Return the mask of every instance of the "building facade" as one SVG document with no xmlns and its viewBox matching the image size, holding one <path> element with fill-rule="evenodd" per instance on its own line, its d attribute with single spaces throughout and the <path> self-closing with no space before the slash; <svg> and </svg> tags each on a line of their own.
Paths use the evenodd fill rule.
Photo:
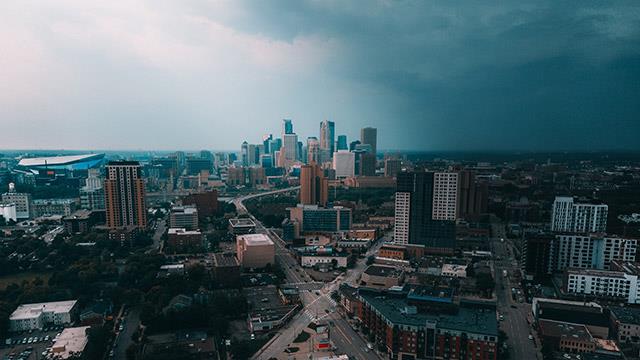
<svg viewBox="0 0 640 360">
<path fill-rule="evenodd" d="M 136 161 L 110 161 L 106 167 L 106 178 L 104 182 L 105 196 L 105 205 L 107 213 L 107 226 L 112 229 L 133 226 L 142 229 L 146 228 L 147 224 L 147 213 L 145 195 L 145 186 L 141 171 L 140 164 Z"/>
<path fill-rule="evenodd" d="M 608 205 L 593 201 L 580 201 L 573 197 L 556 197 L 552 209 L 552 231 L 559 232 L 582 233 L 580 234 L 591 233 L 606 232 L 608 209 Z"/>
</svg>

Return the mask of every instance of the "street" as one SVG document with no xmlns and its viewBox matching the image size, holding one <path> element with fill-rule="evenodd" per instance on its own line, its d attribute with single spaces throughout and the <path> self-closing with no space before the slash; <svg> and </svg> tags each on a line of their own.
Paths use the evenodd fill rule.
<svg viewBox="0 0 640 360">
<path fill-rule="evenodd" d="M 512 256 L 513 252 L 509 241 L 506 237 L 503 225 L 493 224 L 492 229 L 493 236 L 492 245 L 494 255 L 496 290 L 498 310 L 500 314 L 504 316 L 504 321 L 500 321 L 500 329 L 504 331 L 508 337 L 507 343 L 511 359 L 535 360 L 541 358 L 539 351 L 534 342 L 527 337 L 534 332 L 526 320 L 531 310 L 530 304 L 517 302 L 512 299 L 511 288 L 519 288 L 520 284 L 512 284 L 508 275 L 518 271 L 518 263 Z M 503 270 L 506 270 L 508 276 L 503 276 Z"/>
<path fill-rule="evenodd" d="M 336 309 L 337 304 L 330 296 L 333 291 L 338 289 L 339 285 L 344 282 L 355 284 L 366 267 L 365 263 L 366 257 L 359 260 L 354 268 L 348 270 L 344 278 L 323 285 L 317 296 L 316 291 L 301 291 L 301 299 L 304 306 L 301 310 L 287 325 L 280 329 L 264 347 L 254 355 L 253 359 L 264 360 L 280 356 L 283 352 L 301 331 L 314 319 L 328 319 L 334 324 L 330 326 L 331 339 L 337 348 L 336 353 L 351 355 L 358 359 L 378 359 L 377 355 L 369 350 L 364 339 L 352 329 L 348 322 L 340 316 Z M 239 214 L 248 214 L 256 224 L 256 232 L 266 234 L 273 240 L 276 246 L 276 262 L 284 271 L 289 284 L 299 284 L 304 283 L 317 285 L 297 262 L 286 248 L 285 243 L 277 234 L 263 226 L 253 215 L 249 214 L 242 202 L 247 199 L 271 194 L 296 190 L 298 187 L 251 195 L 234 199 L 233 201 Z M 383 241 L 381 239 L 367 254 L 367 256 L 373 254 Z M 298 286 L 302 290 L 309 287 Z"/>
</svg>

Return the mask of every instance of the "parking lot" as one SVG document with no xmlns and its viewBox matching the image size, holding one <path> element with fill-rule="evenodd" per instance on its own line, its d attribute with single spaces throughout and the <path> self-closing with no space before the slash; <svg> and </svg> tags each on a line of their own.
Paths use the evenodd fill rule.
<svg viewBox="0 0 640 360">
<path fill-rule="evenodd" d="M 42 330 L 38 330 L 30 332 L 27 331 L 18 333 L 14 333 L 2 343 L 2 348 L 0 348 L 0 360 L 25 360 L 44 359 L 43 353 L 50 347 L 55 337 L 64 329 L 61 325 L 56 327 L 48 327 Z"/>
</svg>

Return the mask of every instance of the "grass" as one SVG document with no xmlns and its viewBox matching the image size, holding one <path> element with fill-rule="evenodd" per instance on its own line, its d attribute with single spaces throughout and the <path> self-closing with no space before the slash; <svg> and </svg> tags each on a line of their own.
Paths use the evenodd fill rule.
<svg viewBox="0 0 640 360">
<path fill-rule="evenodd" d="M 36 279 L 36 278 L 40 278 L 46 286 L 51 275 L 50 273 L 33 273 L 27 272 L 29 273 L 22 273 L 4 276 L 0 278 L 0 289 L 3 290 L 7 288 L 10 285 L 14 283 L 20 286 L 24 280 L 30 283 Z"/>
</svg>

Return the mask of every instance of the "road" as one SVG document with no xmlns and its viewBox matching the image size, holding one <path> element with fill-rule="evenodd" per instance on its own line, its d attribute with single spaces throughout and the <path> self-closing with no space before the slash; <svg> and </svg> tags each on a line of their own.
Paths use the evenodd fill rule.
<svg viewBox="0 0 640 360">
<path fill-rule="evenodd" d="M 166 230 L 166 219 L 158 219 L 156 222 L 156 229 L 154 234 L 152 238 L 153 243 L 150 249 L 146 251 L 147 254 L 159 252 L 162 253 L 163 247 L 162 237 Z"/>
<path fill-rule="evenodd" d="M 115 341 L 114 355 L 114 359 L 119 360 L 126 360 L 126 351 L 129 346 L 133 343 L 132 336 L 140 324 L 140 311 L 136 308 L 132 308 L 129 312 L 125 318 L 124 325 L 124 329 L 119 332 Z"/>
<path fill-rule="evenodd" d="M 530 304 L 517 302 L 512 299 L 511 290 L 514 287 L 519 287 L 519 284 L 511 284 L 509 274 L 519 271 L 518 262 L 512 256 L 513 250 L 508 239 L 506 238 L 503 224 L 493 224 L 492 229 L 494 236 L 492 240 L 492 248 L 495 259 L 501 259 L 495 261 L 496 273 L 496 292 L 497 296 L 498 310 L 504 317 L 504 321 L 500 321 L 500 327 L 508 336 L 507 344 L 510 352 L 510 358 L 515 359 L 532 360 L 541 359 L 541 355 L 533 340 L 529 340 L 528 335 L 534 333 L 527 321 L 528 316 L 531 310 Z M 507 277 L 503 276 L 503 270 L 507 270 Z M 500 240 L 504 238 L 504 242 Z"/>
<path fill-rule="evenodd" d="M 326 284 L 319 291 L 301 291 L 302 309 L 285 327 L 281 328 L 263 348 L 254 355 L 253 360 L 265 360 L 276 357 L 281 356 L 283 352 L 301 331 L 314 319 L 325 319 L 330 320 L 334 323 L 329 330 L 334 344 L 337 348 L 336 353 L 346 353 L 358 359 L 378 359 L 376 354 L 368 351 L 366 343 L 336 311 L 337 303 L 329 296 L 342 282 L 356 283 L 365 267 L 366 257 L 358 262 L 354 269 L 350 269 L 345 277 Z M 285 242 L 274 232 L 266 228 L 252 215 L 248 212 L 242 201 L 252 198 L 297 190 L 299 186 L 268 192 L 248 195 L 234 199 L 233 202 L 239 214 L 247 214 L 256 224 L 256 232 L 269 235 L 276 245 L 276 261 L 284 271 L 287 278 L 287 282 L 293 284 L 310 283 L 314 282 L 285 247 Z M 371 254 L 381 245 L 381 240 L 367 255 Z"/>
</svg>

